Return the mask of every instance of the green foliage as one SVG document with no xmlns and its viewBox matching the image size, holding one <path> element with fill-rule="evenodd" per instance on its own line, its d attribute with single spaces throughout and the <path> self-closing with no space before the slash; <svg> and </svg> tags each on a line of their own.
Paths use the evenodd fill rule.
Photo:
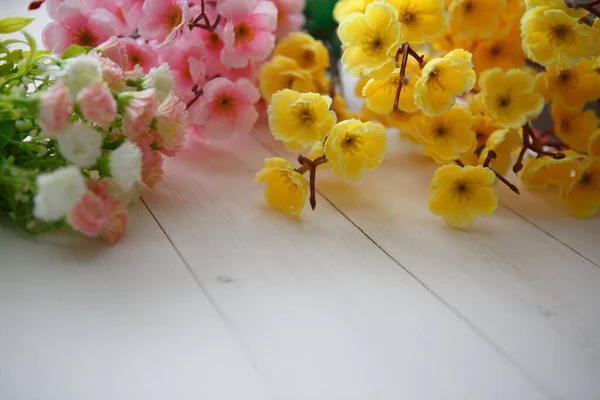
<svg viewBox="0 0 600 400">
<path fill-rule="evenodd" d="M 29 24 L 35 20 L 33 18 L 17 17 L 9 17 L 0 19 L 0 34 L 7 34 L 16 32 L 21 30 L 29 25 Z"/>
</svg>

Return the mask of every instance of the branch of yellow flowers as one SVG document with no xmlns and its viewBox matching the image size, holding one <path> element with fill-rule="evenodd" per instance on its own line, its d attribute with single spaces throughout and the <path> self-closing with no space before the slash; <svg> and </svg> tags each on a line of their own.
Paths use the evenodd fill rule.
<svg viewBox="0 0 600 400">
<path fill-rule="evenodd" d="M 317 167 L 328 162 L 328 158 L 324 155 L 313 160 L 310 159 L 301 155 L 298 156 L 298 161 L 302 166 L 296 170 L 298 173 L 303 174 L 309 171 L 310 202 L 312 210 L 315 210 L 316 206 L 316 175 Z"/>
<path fill-rule="evenodd" d="M 406 68 L 408 63 L 408 59 L 409 55 L 411 56 L 418 62 L 421 69 L 423 68 L 424 60 L 424 56 L 419 56 L 410 46 L 408 42 L 405 42 L 398 50 L 395 57 L 395 64 L 396 68 L 400 68 L 400 80 L 395 96 L 394 104 L 393 109 L 394 112 L 398 111 L 400 97 L 403 86 L 406 82 Z M 402 53 L 402 60 L 399 66 L 399 58 Z"/>
</svg>

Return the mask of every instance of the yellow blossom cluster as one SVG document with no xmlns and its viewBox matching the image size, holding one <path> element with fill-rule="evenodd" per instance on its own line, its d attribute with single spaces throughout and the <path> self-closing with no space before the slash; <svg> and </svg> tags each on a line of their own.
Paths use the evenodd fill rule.
<svg viewBox="0 0 600 400">
<path fill-rule="evenodd" d="M 580 217 L 590 217 L 600 211 L 600 121 L 597 115 L 600 96 L 600 22 L 595 4 L 577 4 L 563 0 L 339 0 L 334 10 L 334 19 L 339 22 L 338 34 L 343 50 L 342 62 L 344 71 L 359 78 L 355 94 L 365 99 L 359 119 L 380 121 L 389 128 L 398 128 L 403 136 L 420 145 L 423 152 L 441 165 L 433 178 L 429 209 L 453 227 L 463 227 L 472 223 L 476 215 L 490 216 L 498 206 L 496 184 L 501 181 L 518 194 L 518 189 L 505 176 L 512 169 L 529 189 L 557 189 L 570 214 Z M 553 128 L 538 129 L 544 122 L 553 121 Z"/>
<path fill-rule="evenodd" d="M 352 181 L 361 179 L 366 171 L 374 169 L 382 163 L 386 147 L 386 133 L 384 127 L 380 124 L 352 119 L 337 122 L 338 118 L 335 112 L 331 110 L 332 100 L 329 96 L 311 92 L 303 93 L 290 89 L 282 89 L 273 94 L 268 108 L 269 126 L 273 137 L 283 142 L 288 150 L 300 153 L 305 150 L 309 151 L 308 156 L 299 155 L 298 159 L 300 166 L 295 169 L 289 161 L 282 158 L 269 158 L 265 160 L 265 167 L 256 174 L 256 183 L 265 182 L 265 200 L 272 208 L 296 215 L 301 212 L 309 195 L 313 210 L 316 204 L 316 191 L 315 182 L 317 167 L 327 164 L 334 173 L 344 179 Z M 304 178 L 304 173 L 309 173 L 309 182 Z"/>
</svg>

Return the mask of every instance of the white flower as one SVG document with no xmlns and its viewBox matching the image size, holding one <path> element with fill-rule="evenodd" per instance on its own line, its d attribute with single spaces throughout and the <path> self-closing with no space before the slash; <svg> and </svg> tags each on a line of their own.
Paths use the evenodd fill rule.
<svg viewBox="0 0 600 400">
<path fill-rule="evenodd" d="M 95 165 L 98 159 L 101 155 L 101 149 L 103 141 L 103 135 L 88 125 L 81 122 L 75 122 L 67 127 L 65 130 L 56 135 L 60 152 L 66 160 L 80 167 L 85 168 Z"/>
<path fill-rule="evenodd" d="M 124 191 L 129 191 L 136 183 L 141 181 L 142 157 L 142 153 L 138 146 L 131 142 L 127 141 L 111 153 L 109 159 L 109 164 L 111 175 L 114 179 L 116 184 Z"/>
<path fill-rule="evenodd" d="M 149 89 L 154 88 L 155 89 L 157 99 L 162 102 L 175 87 L 175 81 L 173 76 L 167 63 L 164 63 L 158 67 L 151 68 L 148 74 L 142 79 L 142 87 L 145 89 Z"/>
<path fill-rule="evenodd" d="M 53 172 L 39 175 L 36 180 L 37 188 L 37 193 L 34 199 L 34 204 L 33 215 L 38 219 L 49 222 L 56 221 L 64 217 L 80 200 L 87 190 L 84 178 L 78 168 L 74 166 L 68 166 L 57 170 Z"/>
<path fill-rule="evenodd" d="M 85 87 L 90 86 L 102 81 L 102 71 L 100 63 L 97 58 L 91 57 L 87 55 L 82 55 L 65 61 L 65 66 L 60 75 L 62 79 L 65 83 L 73 97 L 76 97 L 80 90 Z"/>
</svg>

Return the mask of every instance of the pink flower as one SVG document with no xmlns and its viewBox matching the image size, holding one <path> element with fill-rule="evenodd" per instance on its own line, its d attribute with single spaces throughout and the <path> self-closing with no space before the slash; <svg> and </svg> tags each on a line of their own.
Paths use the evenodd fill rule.
<svg viewBox="0 0 600 400">
<path fill-rule="evenodd" d="M 179 37 L 189 22 L 190 16 L 189 7 L 186 0 L 146 0 L 143 6 L 144 15 L 139 24 L 139 32 L 141 36 L 148 40 L 154 40 L 163 41 L 159 47 L 167 46 Z"/>
<path fill-rule="evenodd" d="M 123 69 L 126 71 L 130 71 L 134 70 L 135 66 L 139 65 L 144 73 L 148 73 L 150 69 L 158 65 L 157 55 L 151 45 L 147 44 L 143 39 L 121 38 L 120 41 L 125 46 L 128 56 L 128 61 L 127 66 Z"/>
<path fill-rule="evenodd" d="M 71 44 L 76 44 L 82 46 L 96 47 L 111 37 L 114 33 L 114 17 L 107 10 L 100 8 L 89 11 L 83 8 L 75 7 L 80 3 L 67 1 L 60 4 L 56 12 L 56 21 L 48 23 L 42 33 L 42 40 L 45 47 L 61 53 Z"/>
<path fill-rule="evenodd" d="M 104 129 L 108 129 L 115 118 L 117 114 L 117 104 L 110 90 L 105 87 L 103 83 L 98 83 L 94 85 L 83 89 L 78 93 L 77 99 L 78 105 L 83 117 L 97 124 Z"/>
<path fill-rule="evenodd" d="M 92 237 L 98 237 L 102 231 L 110 221 L 110 212 L 104 200 L 89 190 L 70 211 L 67 216 L 67 220 L 70 226 L 76 230 L 81 232 L 87 236 Z"/>
<path fill-rule="evenodd" d="M 136 134 L 146 134 L 155 115 L 159 107 L 159 103 L 155 96 L 155 89 L 149 89 L 138 92 L 128 92 L 120 95 L 119 102 L 124 104 L 125 112 L 123 126 L 124 134 L 134 140 Z"/>
<path fill-rule="evenodd" d="M 278 10 L 278 22 L 275 34 L 277 38 L 282 38 L 292 32 L 299 31 L 305 23 L 305 18 L 303 12 L 305 5 L 305 0 L 273 0 L 273 2 L 276 6 Z"/>
<path fill-rule="evenodd" d="M 258 0 L 217 0 L 217 9 L 218 13 L 228 19 L 231 18 L 238 18 L 250 13 Z"/>
<path fill-rule="evenodd" d="M 103 56 L 109 59 L 115 63 L 123 70 L 128 66 L 128 59 L 127 50 L 125 46 L 120 42 L 116 36 L 111 36 L 108 40 L 96 48 Z"/>
<path fill-rule="evenodd" d="M 162 52 L 162 58 L 169 63 L 170 68 L 176 83 L 177 92 L 182 100 L 186 102 L 190 101 L 194 96 L 192 89 L 195 86 L 202 87 L 206 81 L 206 66 L 203 49 L 186 36 L 182 36 L 174 43 Z"/>
<path fill-rule="evenodd" d="M 140 146 L 142 153 L 142 182 L 150 188 L 154 187 L 163 179 L 163 158 L 160 152 L 151 148 L 150 146 Z"/>
<path fill-rule="evenodd" d="M 57 20 L 58 20 L 58 10 L 60 6 L 64 1 L 65 0 L 46 0 L 45 3 L 47 10 L 48 14 L 52 19 Z"/>
<path fill-rule="evenodd" d="M 143 16 L 143 0 L 85 0 L 86 8 L 97 9 L 102 8 L 111 13 L 114 17 L 114 27 L 116 35 L 126 35 L 134 32 Z"/>
<path fill-rule="evenodd" d="M 185 130 L 188 120 L 188 113 L 185 105 L 175 93 L 171 92 L 159 107 L 156 116 L 156 130 L 160 138 L 160 145 L 162 149 L 162 153 L 168 156 L 173 156 L 182 148 L 185 141 Z"/>
<path fill-rule="evenodd" d="M 117 63 L 106 57 L 104 57 L 97 53 L 90 53 L 89 56 L 94 58 L 98 60 L 102 74 L 102 79 L 109 88 L 113 90 L 119 90 L 125 86 L 125 77 L 123 71 Z"/>
<path fill-rule="evenodd" d="M 245 79 L 239 79 L 235 83 L 225 78 L 216 78 L 207 83 L 204 87 L 203 95 L 189 113 L 196 118 L 192 123 L 204 125 L 204 133 L 211 138 L 227 138 L 231 136 L 250 132 L 258 118 L 258 113 L 254 105 L 260 98 L 260 94 L 257 88 L 249 81 Z"/>
<path fill-rule="evenodd" d="M 68 124 L 69 118 L 73 111 L 73 106 L 71 97 L 67 88 L 63 81 L 59 81 L 42 95 L 39 105 L 38 116 L 38 123 L 41 129 L 42 136 L 48 137 L 65 129 Z"/>
<path fill-rule="evenodd" d="M 108 180 L 102 179 L 104 180 L 88 180 L 88 189 L 94 193 L 97 196 L 102 199 L 108 212 L 108 221 L 100 231 L 100 236 L 109 244 L 115 244 L 121 239 L 124 234 L 128 219 L 127 208 L 117 197 L 110 193 Z"/>
<path fill-rule="evenodd" d="M 240 17 L 229 19 L 224 29 L 223 36 L 225 47 L 221 53 L 221 60 L 227 67 L 238 68 L 245 67 L 250 60 L 263 61 L 269 57 L 275 45 L 275 37 L 273 33 L 277 26 L 277 9 L 273 3 L 269 1 L 259 1 L 254 8 L 251 13 Z"/>
</svg>

